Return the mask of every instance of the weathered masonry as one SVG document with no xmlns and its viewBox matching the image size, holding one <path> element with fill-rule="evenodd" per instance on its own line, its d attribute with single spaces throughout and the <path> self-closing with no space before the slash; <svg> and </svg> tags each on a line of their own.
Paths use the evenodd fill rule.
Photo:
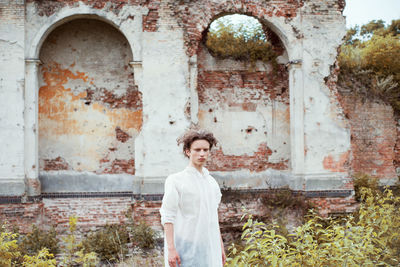
<svg viewBox="0 0 400 267">
<path fill-rule="evenodd" d="M 43 221 L 66 223 L 69 215 L 76 214 L 86 218 L 86 224 L 100 224 L 124 221 L 123 213 L 133 206 L 134 216 L 141 216 L 158 225 L 158 208 L 166 176 L 183 168 L 187 163 L 176 144 L 176 138 L 194 123 L 214 132 L 219 141 L 208 167 L 223 188 L 235 189 L 242 193 L 254 191 L 268 193 L 268 189 L 287 187 L 313 198 L 325 213 L 351 211 L 353 201 L 351 173 L 361 171 L 377 176 L 387 183 L 393 182 L 400 171 L 400 128 L 389 106 L 357 102 L 339 94 L 336 85 L 336 57 L 345 31 L 344 0 L 316 0 L 256 1 L 234 0 L 219 1 L 205 0 L 182 1 L 176 0 L 114 0 L 110 1 L 94 0 L 1 0 L 0 5 L 0 148 L 0 209 L 3 215 L 21 224 Z M 228 14 L 245 14 L 258 19 L 280 52 L 277 68 L 258 62 L 252 70 L 242 61 L 215 59 L 204 45 L 204 37 L 212 20 Z M 374 114 L 377 123 L 370 122 L 370 114 Z"/>
</svg>

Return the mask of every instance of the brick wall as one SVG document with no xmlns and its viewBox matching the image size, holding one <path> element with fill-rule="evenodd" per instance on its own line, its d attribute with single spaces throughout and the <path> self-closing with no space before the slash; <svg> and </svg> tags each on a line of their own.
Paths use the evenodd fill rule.
<svg viewBox="0 0 400 267">
<path fill-rule="evenodd" d="M 349 119 L 351 130 L 351 142 L 352 152 L 351 169 L 353 173 L 365 173 L 380 178 L 395 178 L 399 160 L 399 132 L 391 106 L 366 100 L 365 102 L 351 96 L 344 96 L 341 101 L 345 112 Z"/>
<path fill-rule="evenodd" d="M 54 226 L 59 233 L 65 232 L 68 228 L 69 217 L 75 215 L 78 219 L 77 228 L 80 233 L 95 229 L 106 224 L 121 224 L 127 222 L 130 215 L 136 223 L 143 221 L 158 231 L 162 231 L 159 209 L 161 205 L 161 200 L 136 200 L 132 201 L 132 197 L 93 197 L 59 198 L 55 197 L 45 198 L 37 203 L 15 204 L 0 204 L 0 221 L 6 221 L 13 225 L 17 225 L 22 233 L 31 232 L 31 225 L 35 224 L 44 227 Z M 279 199 L 276 207 L 265 205 L 264 199 L 270 198 L 275 192 L 270 191 L 258 192 L 232 192 L 222 191 L 223 195 L 219 210 L 220 225 L 225 241 L 234 241 L 240 234 L 243 221 L 240 220 L 244 213 L 243 206 L 247 212 L 264 221 L 276 220 L 282 222 L 289 229 L 293 229 L 302 222 L 303 211 L 297 207 L 280 209 Z M 333 213 L 353 212 L 357 205 L 353 198 L 347 197 L 315 197 L 303 199 L 312 202 L 319 210 L 323 216 Z"/>
<path fill-rule="evenodd" d="M 68 229 L 69 219 L 72 215 L 78 218 L 77 228 L 81 233 L 89 230 L 93 230 L 100 226 L 108 224 L 119 224 L 127 222 L 128 217 L 131 215 L 135 222 L 145 221 L 154 228 L 160 230 L 161 228 L 158 210 L 160 206 L 160 201 L 135 202 L 133 205 L 132 197 L 78 197 L 76 198 L 43 198 L 43 200 L 37 203 L 33 203 L 19 204 L 15 203 L 11 204 L 0 204 L 0 221 L 6 221 L 13 225 L 17 225 L 22 233 L 30 232 L 32 224 L 48 227 L 54 226 L 57 231 L 61 233 Z"/>
<path fill-rule="evenodd" d="M 187 50 L 189 55 L 193 55 L 197 53 L 204 33 L 213 19 L 217 18 L 221 14 L 234 14 L 234 13 L 250 15 L 259 18 L 262 22 L 262 18 L 267 17 L 275 16 L 279 17 L 292 18 L 296 16 L 299 8 L 303 5 L 303 1 L 295 1 L 291 0 L 287 1 L 272 0 L 267 2 L 262 0 L 251 1 L 251 2 L 243 0 L 225 1 L 212 1 L 209 0 L 205 1 L 177 2 L 177 4 L 172 6 L 177 18 L 185 33 L 185 41 Z"/>
<path fill-rule="evenodd" d="M 223 60 L 213 57 L 205 46 L 201 45 L 198 55 L 198 71 L 197 88 L 199 103 L 199 123 L 202 127 L 211 129 L 219 141 L 211 156 L 213 160 L 206 166 L 212 171 L 233 171 L 243 169 L 259 172 L 269 169 L 285 170 L 289 168 L 290 152 L 290 121 L 289 106 L 288 73 L 284 66 L 280 64 L 275 70 L 272 65 L 258 62 L 253 66 L 248 62 L 233 60 Z M 283 46 L 279 43 L 278 48 Z"/>
</svg>

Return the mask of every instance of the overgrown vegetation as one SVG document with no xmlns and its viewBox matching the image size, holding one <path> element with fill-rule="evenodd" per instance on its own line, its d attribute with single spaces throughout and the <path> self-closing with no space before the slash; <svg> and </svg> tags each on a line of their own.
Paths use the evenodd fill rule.
<svg viewBox="0 0 400 267">
<path fill-rule="evenodd" d="M 18 234 L 7 231 L 6 226 L 7 225 L 1 225 L 0 231 L 0 266 L 10 266 L 13 259 L 18 257 L 20 256 L 20 252 L 18 250 L 18 246 L 17 242 Z"/>
<path fill-rule="evenodd" d="M 23 237 L 19 246 L 22 255 L 35 255 L 45 247 L 49 253 L 55 255 L 59 252 L 57 233 L 53 227 L 47 231 L 39 228 L 35 225 L 32 225 L 32 231 Z"/>
<path fill-rule="evenodd" d="M 82 241 L 83 251 L 87 253 L 90 252 L 94 252 L 99 256 L 101 260 L 109 262 L 114 262 L 118 261 L 123 260 L 125 256 L 128 252 L 129 235 L 128 231 L 124 225 L 107 225 L 93 233 L 91 233 Z"/>
<path fill-rule="evenodd" d="M 142 255 L 140 250 L 148 250 L 155 247 L 156 235 L 154 231 L 146 223 L 142 222 L 137 225 L 132 223 L 127 225 L 106 225 L 100 228 L 97 231 L 89 233 L 81 242 L 77 232 L 77 217 L 70 217 L 69 222 L 69 228 L 67 234 L 61 237 L 61 241 L 53 227 L 47 231 L 34 226 L 29 234 L 25 235 L 19 235 L 18 230 L 14 227 L 6 225 L 2 225 L 0 231 L 0 266 L 67 266 L 85 266 L 83 267 L 97 266 L 100 261 L 107 264 L 116 263 L 123 263 L 125 261 L 138 263 L 145 262 L 161 262 L 160 257 L 152 255 Z M 130 245 L 139 249 L 139 255 L 137 252 L 129 258 L 127 255 L 133 252 L 128 250 Z"/>
<path fill-rule="evenodd" d="M 372 21 L 365 25 L 348 30 L 344 43 L 341 47 L 341 51 L 339 55 L 339 64 L 340 66 L 339 81 L 339 86 L 364 100 L 367 99 L 374 101 L 383 101 L 391 105 L 396 113 L 400 113 L 400 19 L 394 20 L 387 27 L 382 20 Z"/>
<path fill-rule="evenodd" d="M 245 24 L 244 23 L 237 26 L 227 19 L 223 17 L 214 22 L 216 25 L 210 28 L 207 34 L 206 41 L 206 45 L 212 55 L 218 58 L 224 59 L 229 58 L 237 60 L 249 61 L 253 66 L 258 59 L 266 63 L 270 62 L 275 66 L 276 62 L 275 60 L 277 56 L 271 44 L 267 39 L 261 24 L 254 19 L 257 22 L 252 22 Z"/>
<path fill-rule="evenodd" d="M 262 203 L 267 206 L 272 208 L 279 209 L 289 209 L 296 210 L 304 214 L 313 207 L 311 202 L 307 200 L 303 194 L 297 194 L 289 188 L 282 188 L 276 190 L 272 193 L 267 195 L 262 199 Z"/>
<path fill-rule="evenodd" d="M 239 252 L 235 245 L 230 248 L 228 266 L 398 266 L 400 262 L 400 197 L 395 197 L 388 188 L 382 193 L 375 192 L 369 188 L 362 187 L 360 208 L 356 216 L 351 215 L 338 219 L 324 219 L 312 212 L 305 223 L 297 228 L 295 232 L 286 236 L 280 234 L 279 225 L 253 221 L 251 215 L 244 225 L 242 238 L 246 246 Z"/>
<path fill-rule="evenodd" d="M 132 235 L 133 243 L 137 246 L 142 249 L 152 249 L 155 247 L 156 243 L 156 234 L 154 230 L 144 222 L 143 221 L 139 224 L 134 226 L 131 233 Z"/>
</svg>

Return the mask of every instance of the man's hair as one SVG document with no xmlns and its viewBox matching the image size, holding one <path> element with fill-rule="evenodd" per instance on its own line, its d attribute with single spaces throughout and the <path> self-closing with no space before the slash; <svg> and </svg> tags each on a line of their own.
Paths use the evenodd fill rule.
<svg viewBox="0 0 400 267">
<path fill-rule="evenodd" d="M 191 129 L 186 132 L 179 138 L 177 140 L 178 145 L 183 144 L 183 154 L 187 157 L 186 151 L 189 150 L 193 142 L 197 140 L 206 140 L 210 145 L 210 149 L 217 144 L 217 140 L 216 139 L 212 133 L 204 129 Z"/>
</svg>

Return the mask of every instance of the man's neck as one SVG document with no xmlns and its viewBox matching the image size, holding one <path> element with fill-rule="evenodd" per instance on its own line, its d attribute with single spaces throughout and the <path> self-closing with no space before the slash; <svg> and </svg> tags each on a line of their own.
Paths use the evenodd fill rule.
<svg viewBox="0 0 400 267">
<path fill-rule="evenodd" d="M 190 162 L 189 165 L 189 166 L 193 167 L 197 170 L 202 174 L 203 174 L 202 168 L 203 170 L 203 165 L 197 165 Z"/>
</svg>

